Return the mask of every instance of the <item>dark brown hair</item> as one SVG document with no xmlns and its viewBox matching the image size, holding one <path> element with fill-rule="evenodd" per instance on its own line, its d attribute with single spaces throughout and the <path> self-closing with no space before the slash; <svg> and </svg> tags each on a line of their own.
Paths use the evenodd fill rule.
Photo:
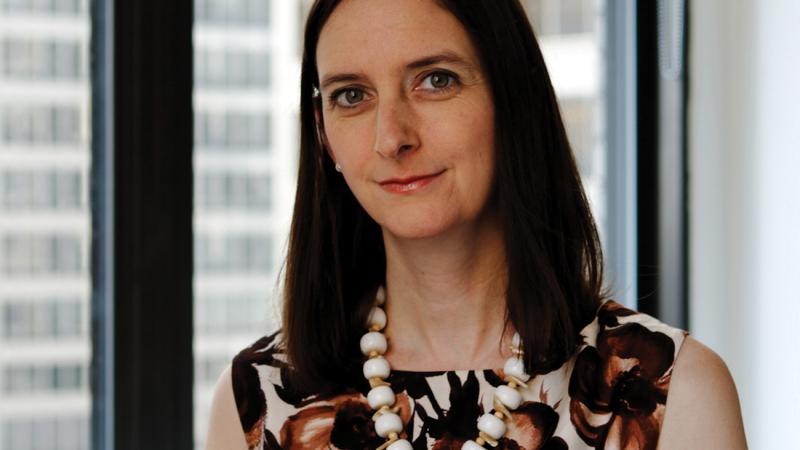
<svg viewBox="0 0 800 450">
<path fill-rule="evenodd" d="M 596 228 L 573 157 L 544 60 L 530 24 L 518 0 L 436 0 L 439 5 L 457 18 L 467 31 L 478 53 L 490 83 L 495 107 L 496 163 L 494 198 L 504 234 L 507 263 L 507 319 L 522 336 L 527 367 L 531 374 L 548 372 L 563 363 L 580 344 L 579 332 L 592 318 L 604 294 L 602 253 Z M 370 218 L 356 200 L 341 176 L 337 174 L 317 135 L 314 90 L 319 83 L 315 57 L 320 32 L 340 0 L 317 0 L 311 9 L 306 26 L 301 81 L 301 139 L 298 183 L 285 272 L 284 340 L 299 385 L 342 384 L 360 373 L 362 357 L 358 347 L 376 288 L 384 282 L 386 262 L 380 226 Z"/>
</svg>

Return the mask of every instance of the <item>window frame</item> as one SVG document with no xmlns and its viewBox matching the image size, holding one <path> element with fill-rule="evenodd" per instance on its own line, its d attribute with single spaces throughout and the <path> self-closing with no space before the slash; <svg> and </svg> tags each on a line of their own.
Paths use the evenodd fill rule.
<svg viewBox="0 0 800 450">
<path fill-rule="evenodd" d="M 193 85 L 192 62 L 193 0 L 146 0 L 128 1 L 96 0 L 91 2 L 92 150 L 91 189 L 92 234 L 92 449 L 124 449 L 163 448 L 187 450 L 193 449 L 192 260 L 193 171 L 192 164 L 193 119 L 192 100 Z"/>
</svg>

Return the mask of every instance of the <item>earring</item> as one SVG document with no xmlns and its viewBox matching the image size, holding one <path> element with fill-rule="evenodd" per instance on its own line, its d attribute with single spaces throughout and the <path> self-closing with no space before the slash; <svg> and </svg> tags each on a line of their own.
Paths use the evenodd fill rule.
<svg viewBox="0 0 800 450">
<path fill-rule="evenodd" d="M 337 163 L 335 165 L 335 170 L 340 173 L 342 172 L 342 170 L 341 166 Z"/>
</svg>

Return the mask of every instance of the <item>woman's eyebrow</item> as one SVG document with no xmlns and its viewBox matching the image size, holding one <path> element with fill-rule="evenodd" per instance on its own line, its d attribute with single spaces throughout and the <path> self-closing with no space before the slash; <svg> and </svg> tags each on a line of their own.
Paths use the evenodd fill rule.
<svg viewBox="0 0 800 450">
<path fill-rule="evenodd" d="M 468 71 L 474 71 L 473 65 L 463 58 L 455 53 L 446 51 L 441 53 L 424 57 L 414 60 L 406 65 L 406 70 L 411 70 L 418 69 L 441 63 L 449 63 L 457 65 Z M 356 73 L 342 73 L 325 76 L 321 84 L 321 89 L 325 89 L 332 84 L 342 82 L 348 82 L 357 81 L 366 77 L 362 74 Z"/>
<path fill-rule="evenodd" d="M 350 82 L 359 80 L 364 78 L 363 74 L 349 73 L 344 73 L 340 74 L 334 74 L 326 76 L 323 80 L 319 89 L 323 90 L 332 84 L 342 82 Z"/>
<path fill-rule="evenodd" d="M 471 70 L 473 69 L 473 65 L 456 53 L 446 51 L 433 55 L 424 57 L 413 61 L 406 65 L 406 69 L 409 70 L 417 69 L 441 63 L 449 63 L 459 65 L 466 69 Z"/>
</svg>

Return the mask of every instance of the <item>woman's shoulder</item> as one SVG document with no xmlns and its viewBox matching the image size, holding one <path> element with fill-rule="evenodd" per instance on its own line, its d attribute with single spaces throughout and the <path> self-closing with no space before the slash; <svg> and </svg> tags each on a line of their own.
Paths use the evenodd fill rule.
<svg viewBox="0 0 800 450">
<path fill-rule="evenodd" d="M 654 448 L 659 436 L 666 407 L 666 402 L 676 358 L 687 335 L 686 331 L 666 324 L 648 315 L 626 307 L 612 300 L 607 300 L 598 307 L 594 318 L 581 332 L 582 343 L 575 356 L 569 381 L 570 417 L 576 432 L 588 444 L 599 448 L 615 446 L 625 449 L 630 442 L 646 443 Z"/>
<path fill-rule="evenodd" d="M 588 443 L 595 445 L 615 443 L 622 447 L 630 441 L 657 443 L 662 448 L 689 448 L 701 441 L 709 445 L 702 448 L 741 448 L 744 441 L 736 391 L 726 366 L 718 355 L 688 335 L 687 331 L 667 324 L 651 316 L 626 307 L 612 300 L 606 300 L 597 310 L 594 320 L 581 331 L 583 342 L 576 356 L 570 381 L 571 419 L 579 435 Z M 716 433 L 705 428 L 701 423 L 711 423 L 729 433 L 727 440 L 720 441 Z M 710 445 L 726 441 L 730 446 Z M 607 418 L 610 412 L 610 421 L 598 427 Z"/>
<path fill-rule="evenodd" d="M 711 449 L 743 449 L 747 447 L 737 390 L 729 369 L 721 357 L 711 349 L 688 335 L 675 362 L 663 426 L 663 430 L 659 444 L 663 448 L 686 448 L 693 447 Z"/>
</svg>

